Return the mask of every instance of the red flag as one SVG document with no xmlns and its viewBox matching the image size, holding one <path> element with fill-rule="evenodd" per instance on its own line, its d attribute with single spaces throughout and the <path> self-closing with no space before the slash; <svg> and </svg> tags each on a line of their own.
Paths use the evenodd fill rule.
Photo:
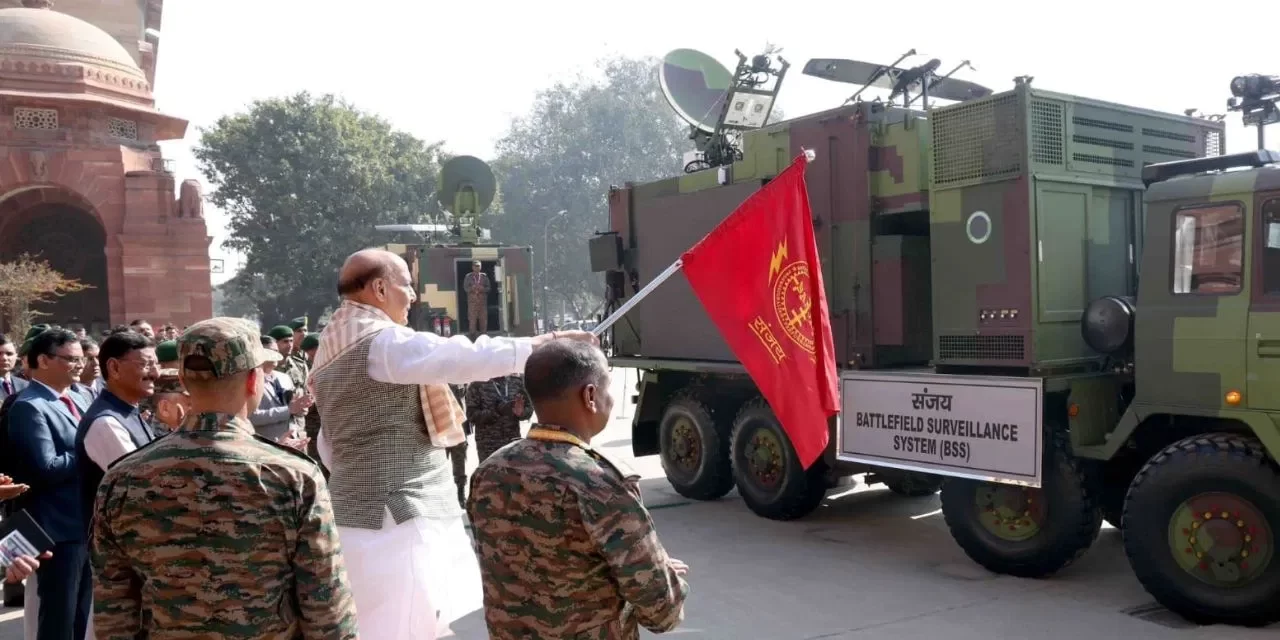
<svg viewBox="0 0 1280 640">
<path fill-rule="evenodd" d="M 766 399 L 793 444 L 801 463 L 806 470 L 820 457 L 828 442 L 828 419 L 838 412 L 835 359 L 829 317 L 804 175 L 807 159 L 802 154 L 783 172 L 751 196 L 712 231 L 682 256 L 683 271 L 702 305 Z"/>
</svg>

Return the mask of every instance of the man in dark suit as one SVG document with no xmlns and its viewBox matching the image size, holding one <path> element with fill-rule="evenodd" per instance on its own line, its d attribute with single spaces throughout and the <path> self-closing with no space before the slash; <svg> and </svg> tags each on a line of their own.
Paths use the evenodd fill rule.
<svg viewBox="0 0 1280 640">
<path fill-rule="evenodd" d="M 86 542 L 86 528 L 80 503 L 81 481 L 75 446 L 77 425 L 87 406 L 79 395 L 69 391 L 83 369 L 83 350 L 74 333 L 64 329 L 49 329 L 33 338 L 25 358 L 31 384 L 21 393 L 8 412 L 8 438 L 15 464 L 14 478 L 30 485 L 31 489 L 17 500 L 16 506 L 25 509 L 55 542 L 52 559 L 42 563 L 35 575 L 38 606 L 36 613 L 37 640 L 84 640 L 89 622 L 92 593 L 91 573 Z"/>
<path fill-rule="evenodd" d="M 13 374 L 17 361 L 17 346 L 6 336 L 0 333 L 0 402 L 9 397 L 18 393 L 27 387 L 28 382 L 20 377 Z"/>
<path fill-rule="evenodd" d="M 6 402 L 11 396 L 16 401 L 17 394 L 27 387 L 28 382 L 16 374 L 15 369 L 17 362 L 17 346 L 5 334 L 0 334 L 0 417 L 5 412 L 12 401 Z M 24 590 L 22 582 L 5 582 L 3 589 L 3 604 L 7 607 L 18 607 L 23 605 Z M 8 508 L 0 508 L 0 511 L 8 512 Z"/>
</svg>

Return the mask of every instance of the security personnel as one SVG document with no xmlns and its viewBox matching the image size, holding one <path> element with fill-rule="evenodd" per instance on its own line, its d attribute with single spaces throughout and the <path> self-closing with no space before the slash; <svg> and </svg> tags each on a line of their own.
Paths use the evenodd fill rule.
<svg viewBox="0 0 1280 640">
<path fill-rule="evenodd" d="M 348 584 L 326 483 L 317 466 L 302 453 L 256 436 L 247 415 L 260 404 L 265 377 L 262 365 L 280 358 L 261 346 L 258 328 L 241 318 L 216 318 L 191 325 L 179 339 L 180 376 L 190 395 L 191 412 L 178 430 L 118 460 L 106 474 L 97 493 L 91 543 L 94 571 L 95 630 L 98 638 L 191 637 L 254 640 L 285 638 L 351 640 L 358 638 L 355 605 Z"/>
<path fill-rule="evenodd" d="M 688 593 L 685 564 L 667 556 L 639 493 L 638 475 L 606 457 L 589 442 L 607 426 L 613 407 L 607 361 L 598 348 L 583 342 L 555 340 L 534 351 L 525 364 L 525 384 L 539 419 L 526 438 L 503 448 L 482 462 L 472 476 L 468 508 L 483 579 L 486 624 L 492 640 L 547 640 L 567 638 L 638 639 L 640 625 L 658 634 L 675 628 L 683 618 L 683 605 Z"/>
</svg>

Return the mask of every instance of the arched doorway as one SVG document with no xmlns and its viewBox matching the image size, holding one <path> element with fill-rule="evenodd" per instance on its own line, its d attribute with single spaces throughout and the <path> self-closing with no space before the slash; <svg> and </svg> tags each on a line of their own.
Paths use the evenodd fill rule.
<svg viewBox="0 0 1280 640">
<path fill-rule="evenodd" d="M 25 253 L 46 262 L 65 277 L 77 280 L 91 288 L 64 296 L 49 303 L 37 305 L 36 310 L 44 314 L 37 321 L 65 325 L 82 324 L 92 336 L 109 327 L 110 316 L 105 232 L 96 216 L 79 204 L 46 200 L 17 208 L 14 202 L 6 202 L 0 223 L 0 262 L 11 262 Z M 0 318 L 4 331 L 9 330 L 9 318 Z"/>
</svg>

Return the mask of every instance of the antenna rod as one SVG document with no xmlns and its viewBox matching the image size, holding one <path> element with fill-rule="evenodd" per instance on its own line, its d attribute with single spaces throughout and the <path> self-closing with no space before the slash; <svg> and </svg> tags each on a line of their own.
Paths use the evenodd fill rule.
<svg viewBox="0 0 1280 640">
<path fill-rule="evenodd" d="M 884 75 L 891 69 L 896 68 L 898 64 L 907 58 L 917 53 L 916 49 L 912 48 L 911 50 L 901 56 L 896 61 L 889 65 L 879 68 L 861 88 L 845 101 L 845 103 L 850 103 L 854 101 L 868 88 L 877 80 Z"/>
</svg>

